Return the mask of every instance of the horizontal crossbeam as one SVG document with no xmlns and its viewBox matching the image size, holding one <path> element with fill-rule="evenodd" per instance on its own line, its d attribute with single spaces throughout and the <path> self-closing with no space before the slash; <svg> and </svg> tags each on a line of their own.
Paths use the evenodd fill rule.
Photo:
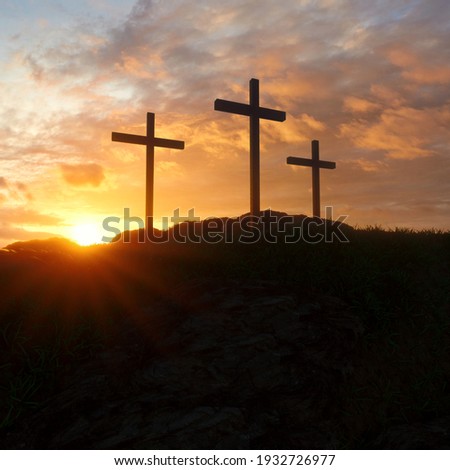
<svg viewBox="0 0 450 470">
<path fill-rule="evenodd" d="M 156 147 L 170 148 L 175 149 L 184 149 L 184 142 L 182 141 L 160 138 L 149 138 L 145 136 L 112 132 L 112 141 L 144 145 L 152 145 Z"/>
<path fill-rule="evenodd" d="M 249 116 L 255 115 L 262 119 L 270 120 L 280 122 L 284 122 L 286 119 L 286 113 L 281 111 L 271 109 L 262 107 L 258 107 L 255 112 L 253 108 L 249 105 L 221 99 L 216 99 L 214 103 L 214 110 L 219 111 L 231 113 L 240 115 Z"/>
<path fill-rule="evenodd" d="M 169 148 L 176 149 L 184 149 L 185 145 L 184 141 L 173 140 L 169 139 L 159 138 L 154 138 L 153 140 L 154 146 L 159 147 Z"/>
<path fill-rule="evenodd" d="M 289 164 L 301 166 L 312 167 L 316 167 L 330 169 L 335 169 L 336 167 L 336 163 L 334 162 L 319 160 L 315 160 L 304 158 L 298 157 L 294 157 L 290 156 L 292 157 L 287 157 L 287 163 Z"/>
<path fill-rule="evenodd" d="M 149 141 L 148 137 L 146 136 L 137 135 L 112 132 L 112 141 L 127 143 L 138 144 L 143 145 L 147 145 Z"/>
</svg>

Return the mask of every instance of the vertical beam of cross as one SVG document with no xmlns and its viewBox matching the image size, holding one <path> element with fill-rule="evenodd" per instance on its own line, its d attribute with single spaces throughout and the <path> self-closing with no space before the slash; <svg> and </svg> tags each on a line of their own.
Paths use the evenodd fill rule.
<svg viewBox="0 0 450 470">
<path fill-rule="evenodd" d="M 319 141 L 313 140 L 311 144 L 312 166 L 312 187 L 313 209 L 313 216 L 320 217 L 321 210 L 320 205 L 320 170 L 319 145 Z"/>
<path fill-rule="evenodd" d="M 147 228 L 153 228 L 154 194 L 154 146 L 150 141 L 146 146 L 146 219 L 146 224 Z M 155 113 L 147 113 L 147 126 L 146 133 L 148 138 L 155 135 Z"/>
<path fill-rule="evenodd" d="M 214 110 L 247 116 L 250 118 L 250 214 L 256 216 L 260 214 L 260 124 L 259 119 L 265 119 L 280 122 L 286 121 L 286 113 L 281 111 L 260 107 L 259 102 L 259 80 L 252 78 L 249 83 L 249 105 L 220 99 L 216 99 L 214 103 Z"/>
<path fill-rule="evenodd" d="M 302 166 L 312 167 L 312 188 L 313 210 L 313 217 L 320 217 L 321 210 L 320 207 L 320 168 L 331 169 L 336 169 L 336 163 L 334 162 L 320 160 L 319 153 L 319 140 L 313 140 L 311 144 L 312 157 L 311 161 L 310 159 L 289 156 L 287 159 L 287 164 Z"/>
<path fill-rule="evenodd" d="M 147 127 L 145 136 L 112 132 L 112 141 L 142 145 L 146 145 L 146 225 L 147 231 L 153 230 L 154 200 L 154 151 L 155 147 L 160 147 L 176 149 L 184 149 L 184 141 L 166 139 L 155 137 L 155 113 L 147 113 Z"/>
</svg>

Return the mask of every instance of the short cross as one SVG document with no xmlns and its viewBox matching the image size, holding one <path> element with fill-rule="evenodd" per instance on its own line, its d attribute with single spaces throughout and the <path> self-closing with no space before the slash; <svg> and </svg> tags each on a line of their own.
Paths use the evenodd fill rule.
<svg viewBox="0 0 450 470">
<path fill-rule="evenodd" d="M 160 138 L 155 137 L 155 113 L 147 113 L 147 132 L 146 136 L 137 135 L 112 132 L 112 141 L 144 145 L 146 146 L 146 226 L 147 230 L 153 230 L 153 217 L 154 195 L 154 147 L 160 147 L 178 149 L 184 149 L 184 142 L 180 141 Z"/>
<path fill-rule="evenodd" d="M 261 107 L 259 105 L 259 80 L 251 78 L 249 85 L 250 104 L 244 104 L 220 99 L 216 99 L 214 103 L 214 110 L 242 115 L 250 117 L 250 213 L 256 216 L 260 214 L 260 128 L 259 120 L 264 119 L 281 122 L 285 121 L 286 117 L 285 112 Z"/>
<path fill-rule="evenodd" d="M 322 161 L 319 158 L 319 141 L 313 139 L 312 144 L 312 159 L 301 158 L 297 157 L 287 157 L 287 163 L 289 164 L 312 167 L 312 186 L 313 208 L 313 217 L 320 217 L 320 168 L 332 169 L 336 169 L 336 162 Z"/>
</svg>

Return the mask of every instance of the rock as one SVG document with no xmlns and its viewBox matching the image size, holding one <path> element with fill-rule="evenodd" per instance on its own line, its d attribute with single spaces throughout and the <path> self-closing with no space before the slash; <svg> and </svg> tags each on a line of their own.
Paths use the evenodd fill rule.
<svg viewBox="0 0 450 470">
<path fill-rule="evenodd" d="M 415 423 L 393 426 L 382 432 L 376 439 L 371 448 L 380 449 L 418 450 L 448 449 L 450 440 L 450 418 L 445 417 L 432 420 L 427 423 Z"/>
<path fill-rule="evenodd" d="M 8 448 L 178 449 L 267 448 L 330 448 L 339 444 L 339 432 L 329 423 L 330 413 L 346 375 L 351 373 L 356 346 L 363 332 L 361 321 L 338 299 L 323 297 L 311 304 L 299 298 L 286 287 L 274 282 L 193 280 L 175 289 L 172 298 L 147 307 L 134 324 L 130 316 L 124 323 L 121 341 L 82 363 L 61 391 L 48 399 L 46 404 L 9 432 L 2 444 Z"/>
</svg>

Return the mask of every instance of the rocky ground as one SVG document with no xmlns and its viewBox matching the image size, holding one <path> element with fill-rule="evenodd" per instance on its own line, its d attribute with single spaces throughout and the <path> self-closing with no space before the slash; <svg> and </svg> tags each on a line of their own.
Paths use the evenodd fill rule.
<svg viewBox="0 0 450 470">
<path fill-rule="evenodd" d="M 360 423 L 346 391 L 353 375 L 363 367 L 359 354 L 364 329 L 360 320 L 345 303 L 336 298 L 326 296 L 313 300 L 300 298 L 293 291 L 276 282 L 197 280 L 181 283 L 171 297 L 148 306 L 138 315 L 131 315 L 123 325 L 121 339 L 113 347 L 103 349 L 81 363 L 76 371 L 68 374 L 56 395 L 48 397 L 44 406 L 28 415 L 0 437 L 0 447 L 12 449 L 226 449 L 326 449 L 354 447 L 356 441 L 349 441 L 353 425 L 359 436 L 359 448 L 450 448 L 450 419 L 443 417 L 426 422 L 393 424 L 387 428 L 370 429 L 370 425 Z"/>
</svg>

